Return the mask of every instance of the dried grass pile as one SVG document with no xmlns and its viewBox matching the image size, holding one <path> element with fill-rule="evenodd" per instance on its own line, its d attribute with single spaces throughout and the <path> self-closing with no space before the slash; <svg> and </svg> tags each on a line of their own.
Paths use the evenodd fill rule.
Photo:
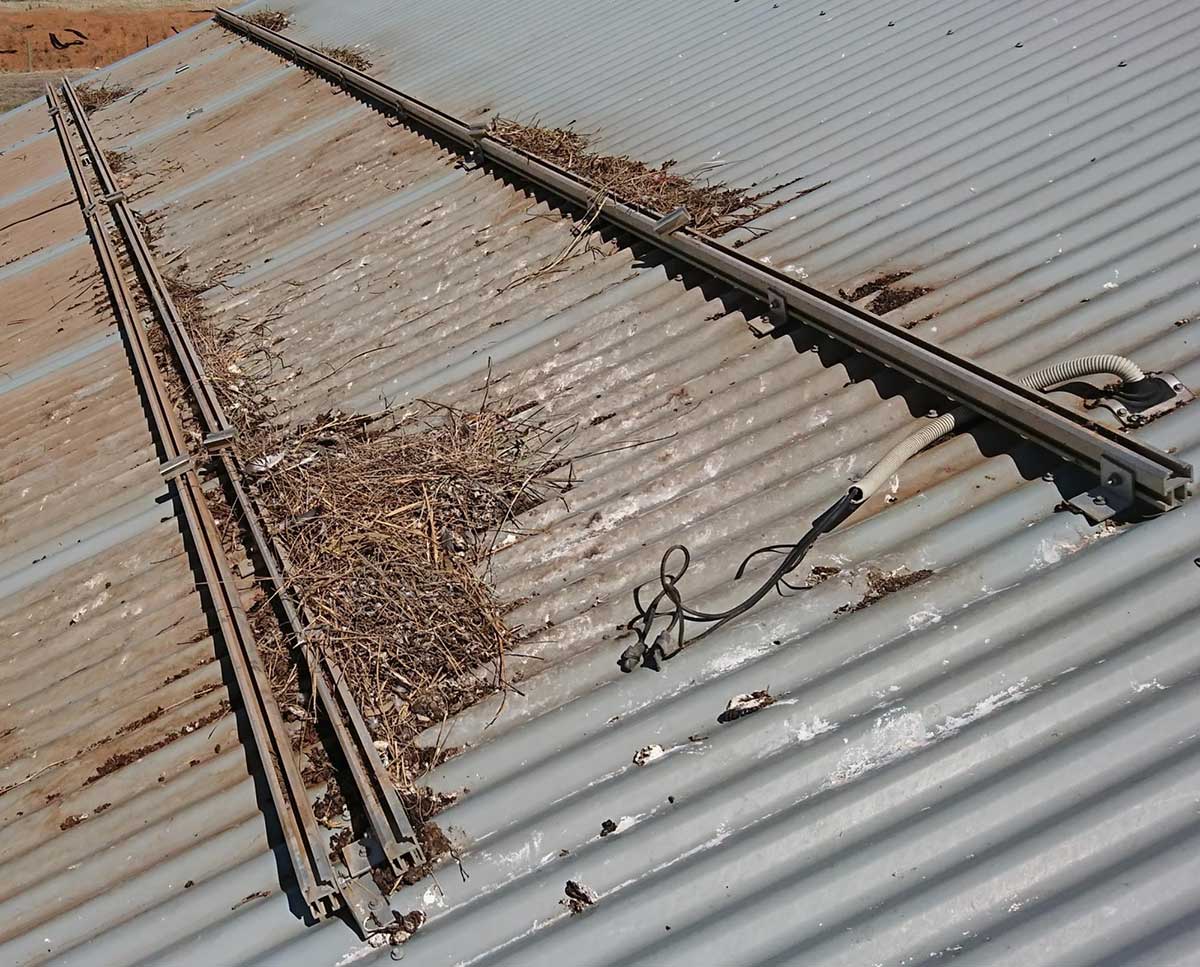
<svg viewBox="0 0 1200 967">
<path fill-rule="evenodd" d="M 367 71 L 372 65 L 371 60 L 360 50 L 356 48 L 340 46 L 319 46 L 314 48 L 320 53 L 356 70 Z"/>
<path fill-rule="evenodd" d="M 473 412 L 428 403 L 378 432 L 361 417 L 331 414 L 287 435 L 264 436 L 245 465 L 257 501 L 285 549 L 293 587 L 312 624 L 311 640 L 341 668 L 377 740 L 385 744 L 393 778 L 402 789 L 411 788 L 420 771 L 411 740 L 415 735 L 505 685 L 504 656 L 519 633 L 504 623 L 504 607 L 483 575 L 494 538 L 515 516 L 543 501 L 555 488 L 544 476 L 561 465 L 562 435 L 526 421 L 509 404 L 486 403 Z M 289 645 L 280 637 L 260 642 L 273 684 L 280 697 L 297 694 L 297 673 Z"/>
<path fill-rule="evenodd" d="M 253 24 L 272 31 L 279 31 L 285 29 L 290 24 L 290 17 L 287 12 L 268 7 L 264 7 L 249 13 L 242 15 L 245 20 Z"/>
<path fill-rule="evenodd" d="M 593 183 L 601 192 L 663 214 L 685 206 L 692 217 L 692 229 L 705 234 L 718 235 L 739 227 L 815 189 L 805 189 L 764 205 L 763 199 L 788 187 L 792 183 L 760 192 L 700 181 L 676 171 L 677 163 L 669 160 L 657 168 L 626 156 L 605 155 L 591 151 L 589 137 L 575 130 L 520 123 L 512 119 L 497 118 L 493 123 L 493 134 L 515 147 L 551 162 Z"/>
<path fill-rule="evenodd" d="M 111 83 L 107 80 L 99 84 L 83 84 L 76 87 L 75 92 L 82 108 L 86 115 L 90 115 L 132 92 L 131 87 L 117 83 Z"/>
</svg>

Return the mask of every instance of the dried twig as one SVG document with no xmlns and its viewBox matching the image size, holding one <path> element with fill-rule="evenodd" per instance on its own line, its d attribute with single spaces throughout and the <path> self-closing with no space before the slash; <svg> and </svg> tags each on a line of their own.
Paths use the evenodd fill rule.
<svg viewBox="0 0 1200 967">
<path fill-rule="evenodd" d="M 693 229 L 704 234 L 719 235 L 739 227 L 815 189 L 807 189 L 764 204 L 763 199 L 781 192 L 802 179 L 759 191 L 697 181 L 695 177 L 674 171 L 677 163 L 671 160 L 656 168 L 629 157 L 599 154 L 590 150 L 590 137 L 574 130 L 521 123 L 511 119 L 496 118 L 492 133 L 517 148 L 549 161 L 593 183 L 604 193 L 661 214 L 685 207 L 691 216 Z"/>
</svg>

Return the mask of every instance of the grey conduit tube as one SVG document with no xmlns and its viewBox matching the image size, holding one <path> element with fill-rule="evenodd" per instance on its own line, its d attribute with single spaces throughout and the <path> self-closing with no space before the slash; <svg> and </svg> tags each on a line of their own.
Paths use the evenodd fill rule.
<svg viewBox="0 0 1200 967">
<path fill-rule="evenodd" d="M 928 421 L 886 453 L 867 474 L 850 489 L 851 499 L 855 505 L 865 502 L 888 481 L 906 461 L 927 446 L 958 429 L 968 427 L 980 417 L 968 407 L 959 407 L 951 411 Z M 1018 382 L 1027 388 L 1039 391 L 1066 381 L 1092 375 L 1110 374 L 1118 377 L 1124 385 L 1144 380 L 1146 374 L 1131 360 L 1115 354 L 1097 354 L 1056 363 L 1019 378 Z"/>
</svg>

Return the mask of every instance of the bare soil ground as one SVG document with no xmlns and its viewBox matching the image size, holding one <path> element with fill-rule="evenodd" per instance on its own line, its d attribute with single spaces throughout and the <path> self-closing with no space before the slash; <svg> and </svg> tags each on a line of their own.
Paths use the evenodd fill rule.
<svg viewBox="0 0 1200 967">
<path fill-rule="evenodd" d="M 103 9 L 81 9 L 68 5 L 27 9 L 25 4 L 0 3 L 0 72 L 6 73 L 101 67 L 111 63 L 209 18 L 212 12 L 198 3 L 186 5 L 158 4 L 156 9 L 111 6 Z"/>
<path fill-rule="evenodd" d="M 57 82 L 65 73 L 73 80 L 86 77 L 93 72 L 89 70 L 72 69 L 67 71 L 41 71 L 17 73 L 0 73 L 0 112 L 7 111 L 42 96 L 46 84 Z"/>
</svg>

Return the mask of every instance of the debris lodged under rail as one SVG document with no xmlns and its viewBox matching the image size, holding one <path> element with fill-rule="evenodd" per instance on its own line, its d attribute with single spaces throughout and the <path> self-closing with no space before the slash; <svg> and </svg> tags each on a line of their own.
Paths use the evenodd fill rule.
<svg viewBox="0 0 1200 967">
<path fill-rule="evenodd" d="M 504 656 L 518 634 L 504 623 L 505 605 L 497 599 L 484 574 L 494 539 L 519 514 L 543 501 L 552 487 L 545 475 L 561 466 L 562 435 L 522 419 L 511 403 L 492 401 L 470 411 L 429 403 L 371 424 L 364 417 L 331 413 L 295 430 L 265 430 L 241 444 L 248 478 L 258 505 L 284 547 L 293 588 L 312 623 L 308 638 L 338 664 L 350 685 L 399 788 L 408 790 L 424 770 L 411 743 L 415 735 L 505 685 Z M 290 644 L 276 625 L 259 639 L 272 682 L 284 702 L 299 689 Z"/>
</svg>

